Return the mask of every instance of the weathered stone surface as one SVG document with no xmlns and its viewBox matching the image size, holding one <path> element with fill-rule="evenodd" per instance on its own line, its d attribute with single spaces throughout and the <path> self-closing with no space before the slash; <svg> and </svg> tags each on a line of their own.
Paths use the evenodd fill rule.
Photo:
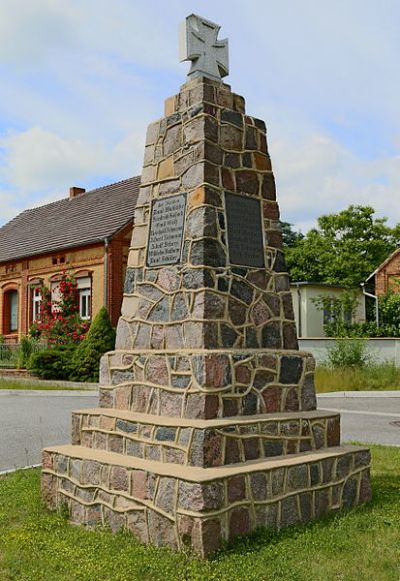
<svg viewBox="0 0 400 581">
<path fill-rule="evenodd" d="M 229 537 L 231 540 L 238 536 L 247 534 L 250 530 L 250 517 L 248 509 L 243 507 L 232 510 L 230 515 L 229 530 Z"/>
<path fill-rule="evenodd" d="M 244 499 L 246 495 L 246 490 L 245 477 L 241 475 L 240 476 L 236 476 L 228 480 L 227 488 L 228 492 L 228 501 L 231 502 L 239 501 Z"/>
<path fill-rule="evenodd" d="M 229 109 L 224 109 L 221 113 L 221 122 L 223 123 L 225 122 L 230 123 L 239 127 L 243 127 L 243 116 L 239 113 L 235 111 L 233 111 Z"/>
<path fill-rule="evenodd" d="M 213 207 L 205 206 L 193 210 L 188 216 L 186 225 L 187 231 L 187 235 L 195 239 L 203 236 L 216 237 L 218 236 L 216 211 Z"/>
<path fill-rule="evenodd" d="M 279 321 L 270 321 L 262 328 L 262 346 L 271 349 L 280 349 L 282 345 L 281 326 Z"/>
<path fill-rule="evenodd" d="M 288 482 L 287 486 L 289 491 L 292 491 L 306 488 L 308 485 L 308 467 L 305 465 L 300 465 L 289 468 L 288 473 Z"/>
<path fill-rule="evenodd" d="M 127 529 L 142 543 L 149 543 L 149 538 L 147 524 L 145 514 L 143 510 L 139 511 L 129 512 L 127 515 Z"/>
<path fill-rule="evenodd" d="M 117 466 L 112 469 L 111 474 L 111 487 L 116 490 L 127 491 L 129 486 L 128 473 L 126 469 L 122 467 L 117 467 Z"/>
<path fill-rule="evenodd" d="M 150 543 L 158 547 L 165 546 L 175 549 L 177 549 L 177 540 L 175 534 L 174 527 L 171 526 L 171 521 L 162 515 L 154 511 L 150 510 L 148 512 L 148 526 L 150 541 Z"/>
<path fill-rule="evenodd" d="M 157 507 L 158 507 L 166 513 L 173 513 L 175 508 L 174 502 L 175 504 L 176 490 L 177 482 L 175 478 L 165 477 L 161 477 L 158 486 L 158 490 L 156 499 L 155 503 Z"/>
<path fill-rule="evenodd" d="M 246 320 L 246 307 L 242 304 L 235 300 L 230 298 L 228 302 L 228 306 L 229 314 L 231 320 L 234 325 L 240 326 L 244 324 Z"/>
<path fill-rule="evenodd" d="M 235 173 L 236 185 L 236 191 L 240 193 L 244 193 L 252 195 L 257 195 L 259 188 L 259 181 L 258 176 L 256 172 L 242 170 Z"/>
<path fill-rule="evenodd" d="M 261 472 L 251 474 L 250 478 L 251 486 L 251 490 L 253 499 L 261 501 L 266 499 L 267 489 L 267 482 L 265 474 Z"/>
<path fill-rule="evenodd" d="M 262 394 L 265 407 L 267 413 L 273 413 L 281 411 L 281 403 L 282 389 L 278 386 L 271 386 L 263 390 Z"/>
<path fill-rule="evenodd" d="M 220 319 L 224 317 L 225 311 L 225 299 L 215 292 L 205 290 L 195 295 L 193 309 L 192 313 L 195 318 L 208 319 Z"/>
<path fill-rule="evenodd" d="M 283 527 L 290 526 L 295 524 L 300 521 L 300 516 L 298 510 L 297 503 L 297 499 L 293 496 L 285 498 L 281 501 L 281 517 L 280 526 Z"/>
<path fill-rule="evenodd" d="M 218 241 L 208 238 L 192 243 L 191 261 L 193 265 L 198 265 L 214 267 L 224 267 L 226 263 L 226 255 L 224 249 Z"/>
<path fill-rule="evenodd" d="M 208 484 L 203 484 L 181 481 L 179 485 L 178 494 L 178 504 L 180 508 L 197 511 L 218 510 L 223 506 L 224 500 L 224 487 L 222 482 L 215 482 Z"/>
<path fill-rule="evenodd" d="M 223 448 L 222 441 L 222 436 L 214 430 L 207 430 L 204 439 L 204 466 L 209 467 L 214 466 L 218 466 L 222 465 Z"/>
<path fill-rule="evenodd" d="M 264 440 L 263 444 L 265 457 L 274 457 L 279 456 L 283 454 L 283 441 L 281 440 L 277 440 L 273 439 L 275 440 Z"/>
<path fill-rule="evenodd" d="M 243 133 L 242 129 L 231 125 L 222 125 L 220 129 L 220 138 L 219 142 L 221 147 L 225 150 L 237 152 L 242 150 L 243 142 Z"/>
<path fill-rule="evenodd" d="M 155 486 L 155 479 L 153 475 L 141 470 L 137 470 L 132 473 L 131 481 L 132 493 L 132 497 L 144 500 L 150 500 L 153 498 Z"/>
<path fill-rule="evenodd" d="M 271 474 L 271 485 L 272 495 L 275 496 L 281 495 L 283 493 L 284 487 L 285 472 L 284 468 L 279 468 L 274 470 L 273 470 Z"/>
<path fill-rule="evenodd" d="M 230 384 L 232 380 L 229 358 L 225 355 L 213 354 L 211 355 L 197 356 L 193 358 L 193 369 L 197 382 L 202 386 L 208 388 L 217 388 L 224 387 Z"/>
</svg>

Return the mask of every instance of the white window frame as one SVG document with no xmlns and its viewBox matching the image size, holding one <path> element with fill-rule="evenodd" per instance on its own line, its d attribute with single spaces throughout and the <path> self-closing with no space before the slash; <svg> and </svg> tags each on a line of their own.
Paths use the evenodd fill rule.
<svg viewBox="0 0 400 581">
<path fill-rule="evenodd" d="M 9 320 L 9 333 L 17 333 L 19 329 L 19 294 L 18 290 L 7 291 L 10 293 L 8 297 L 8 304 L 9 314 L 8 312 Z"/>
<path fill-rule="evenodd" d="M 76 277 L 77 287 L 79 295 L 79 315 L 82 320 L 91 320 L 92 285 L 92 281 L 90 276 L 86 276 L 82 277 Z"/>
<path fill-rule="evenodd" d="M 36 321 L 40 321 L 40 307 L 42 299 L 41 288 L 39 287 L 33 287 L 32 292 L 32 321 L 34 322 Z"/>
<path fill-rule="evenodd" d="M 86 288 L 84 289 L 79 289 L 79 315 L 82 320 L 91 320 L 91 288 Z"/>
</svg>

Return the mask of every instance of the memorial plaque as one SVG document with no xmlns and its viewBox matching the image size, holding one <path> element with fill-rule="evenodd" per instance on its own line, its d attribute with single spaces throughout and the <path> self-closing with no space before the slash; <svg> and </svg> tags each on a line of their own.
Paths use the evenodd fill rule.
<svg viewBox="0 0 400 581">
<path fill-rule="evenodd" d="M 227 228 L 229 255 L 231 264 L 255 267 L 264 267 L 264 250 L 263 243 L 261 209 L 259 200 L 250 198 L 235 194 L 225 193 L 227 220 Z"/>
<path fill-rule="evenodd" d="M 148 246 L 147 253 L 147 265 L 153 267 L 171 264 L 176 264 L 180 262 L 181 254 L 186 201 L 186 193 L 176 195 L 154 201 L 152 205 Z"/>
</svg>

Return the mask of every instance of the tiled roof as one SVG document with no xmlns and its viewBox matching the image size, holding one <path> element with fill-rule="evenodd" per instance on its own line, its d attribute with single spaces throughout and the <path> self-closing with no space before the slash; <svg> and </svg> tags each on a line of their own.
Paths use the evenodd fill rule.
<svg viewBox="0 0 400 581">
<path fill-rule="evenodd" d="M 41 254 L 50 253 L 73 247 L 95 243 L 111 236 L 133 220 L 140 183 L 140 175 L 125 180 L 89 191 L 72 198 L 64 199 L 35 208 L 26 210 L 0 228 L 0 262 Z"/>
</svg>

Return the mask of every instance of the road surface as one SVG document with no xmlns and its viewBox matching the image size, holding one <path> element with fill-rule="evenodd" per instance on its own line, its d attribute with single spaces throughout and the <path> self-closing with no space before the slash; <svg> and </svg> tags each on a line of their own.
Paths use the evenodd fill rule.
<svg viewBox="0 0 400 581">
<path fill-rule="evenodd" d="M 98 399 L 96 392 L 39 391 L 35 392 L 19 390 L 12 391 L 0 390 L 0 472 L 40 463 L 42 447 L 70 442 L 71 411 L 84 408 L 97 407 Z M 327 395 L 318 396 L 318 408 L 341 411 L 342 441 L 353 441 L 400 446 L 400 397 L 347 397 Z"/>
</svg>

